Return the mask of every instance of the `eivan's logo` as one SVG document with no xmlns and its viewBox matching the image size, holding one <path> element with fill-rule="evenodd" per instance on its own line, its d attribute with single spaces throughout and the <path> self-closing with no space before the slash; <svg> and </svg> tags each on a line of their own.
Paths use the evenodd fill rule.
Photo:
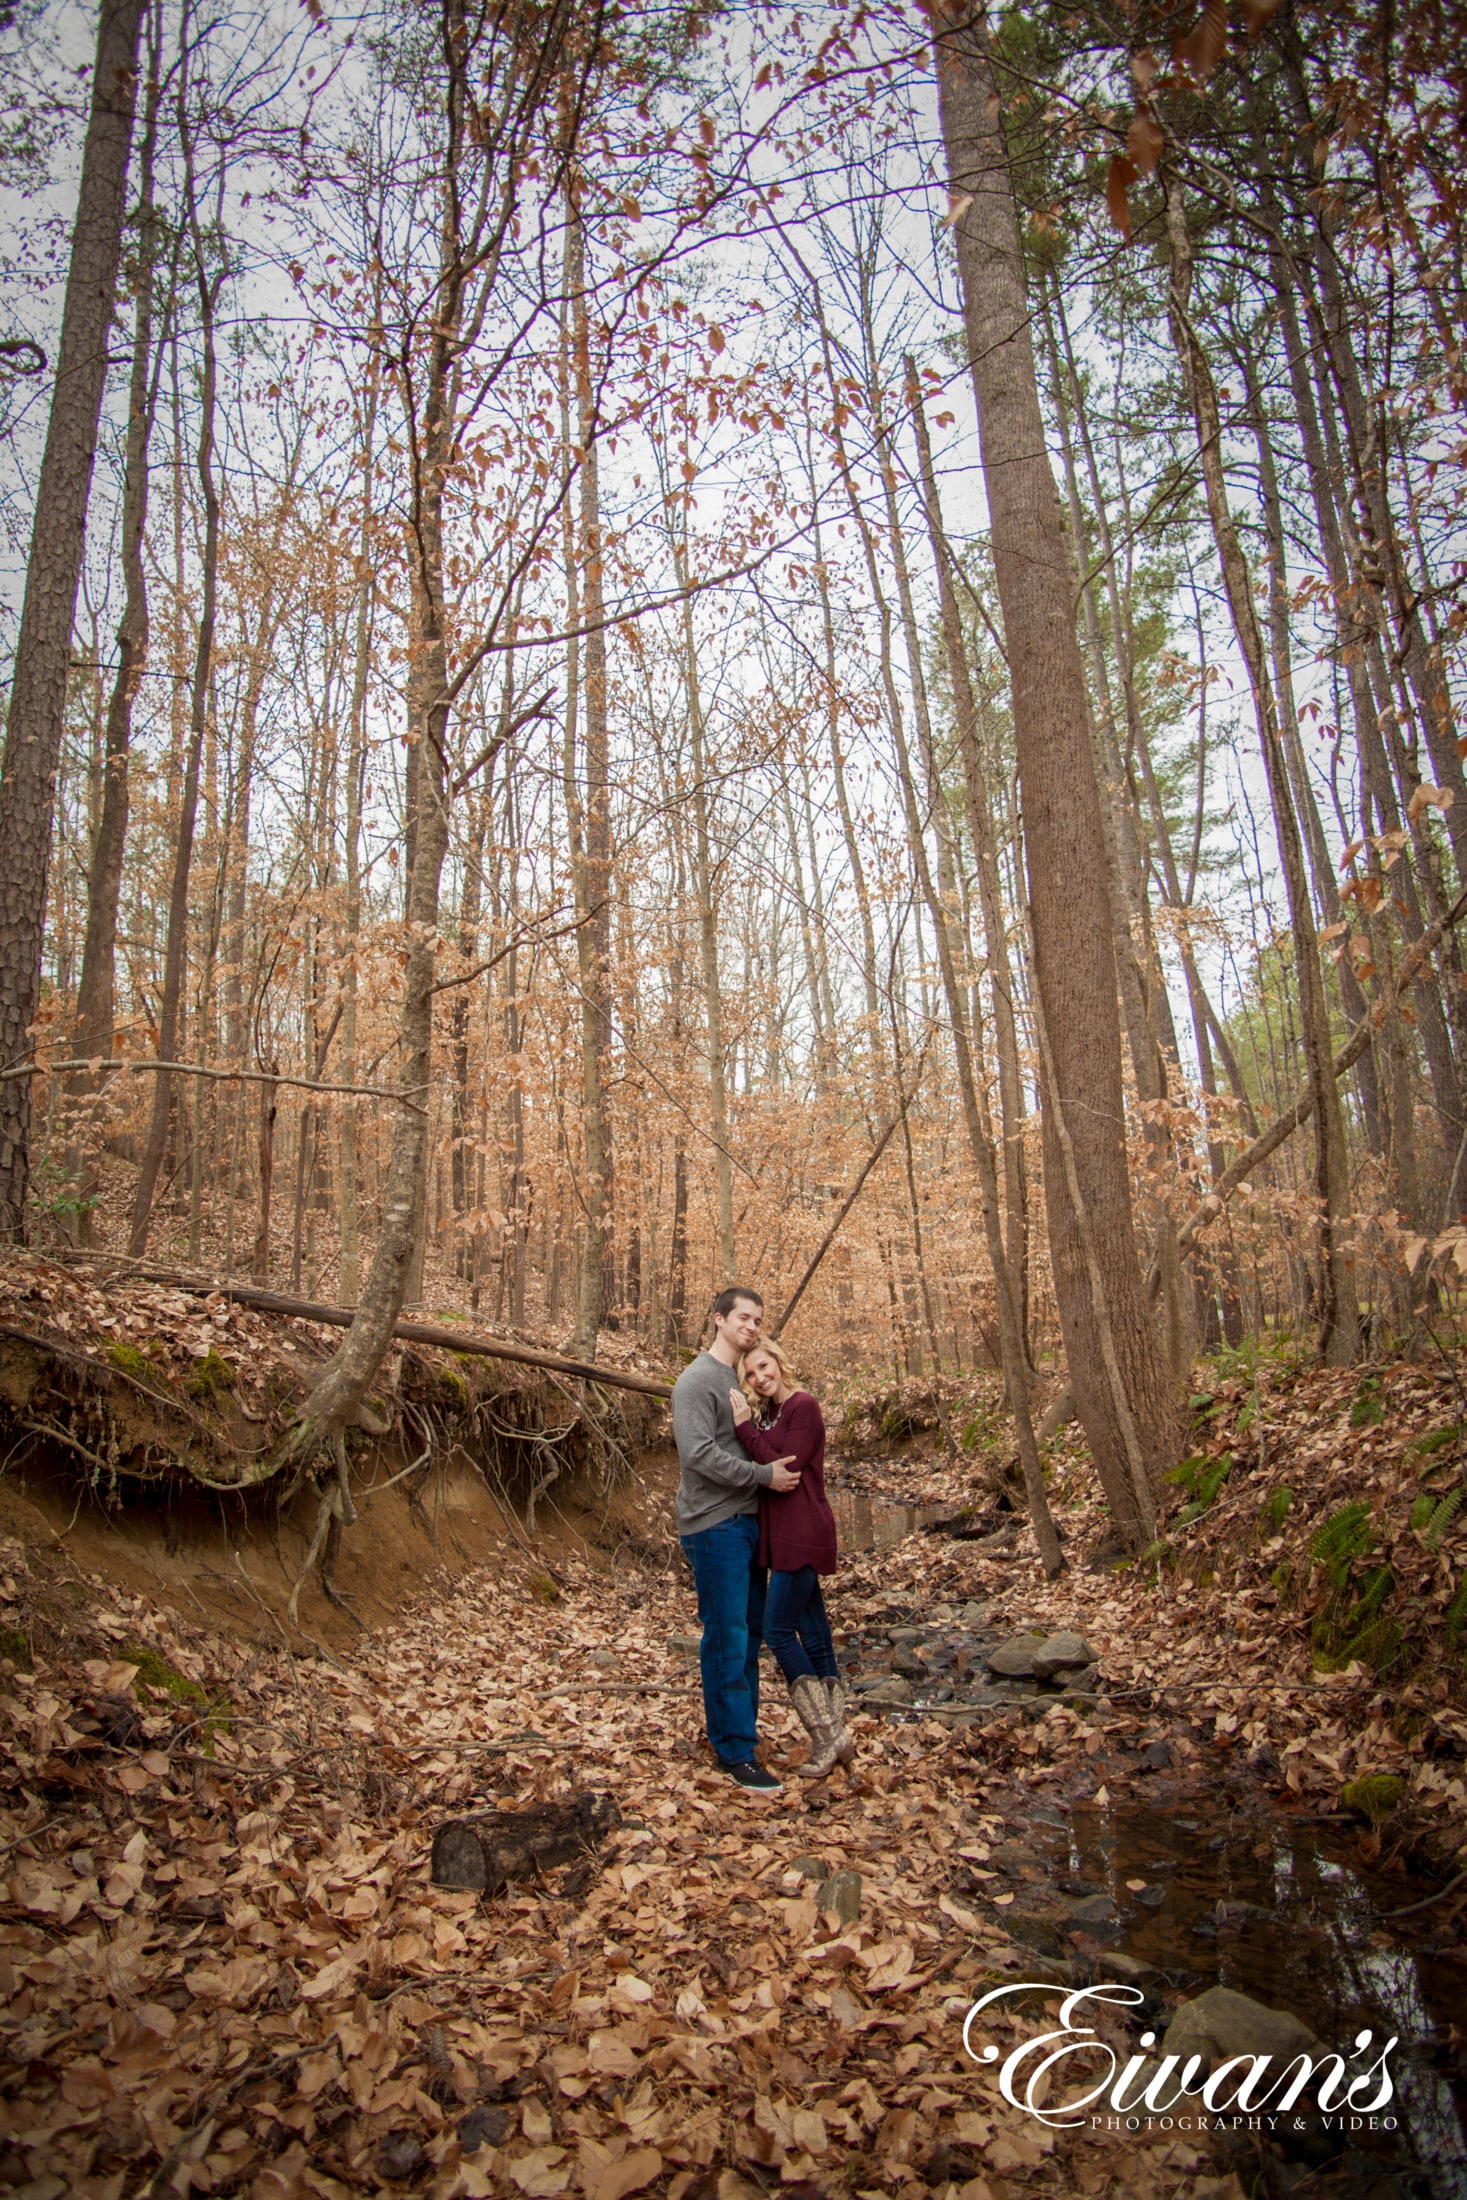
<svg viewBox="0 0 1467 2200">
<path fill-rule="evenodd" d="M 1115 2050 L 1075 2014 L 1087 2002 L 1139 2005 L 1146 1997 L 1134 1986 L 1108 1983 L 1075 1989 L 1061 2002 L 1059 2029 L 1020 2042 L 1002 2062 L 996 2075 L 1006 2101 L 1054 2129 L 1124 2120 L 1123 2129 L 1164 2119 L 1168 2128 L 1192 2128 L 1191 2120 L 1175 2115 L 1178 2109 L 1199 2101 L 1208 2118 L 1262 2118 L 1270 2127 L 1307 2095 L 1328 2120 L 1356 2127 L 1390 2105 L 1394 2095 L 1387 2057 L 1399 2042 L 1393 2035 L 1368 2065 L 1349 2075 L 1349 2067 L 1372 2046 L 1373 2034 L 1365 2029 L 1357 2035 L 1350 2056 L 1297 2054 L 1288 2061 L 1260 2054 L 1233 2055 L 1198 2081 L 1207 2064 L 1202 2056 L 1135 2054 L 1122 2066 Z M 1107 2069 L 1082 2095 L 1046 2107 L 1051 2076 L 1076 2054 L 1105 2058 Z M 963 2028 L 963 2047 L 972 2060 L 997 2064 L 1001 2050 L 993 2044 L 973 2048 L 972 2026 L 985 2010 L 1009 1994 L 1055 1990 L 1032 1981 L 995 1987 L 970 2007 Z M 1141 2048 L 1155 2049 L 1155 2033 L 1140 2034 Z"/>
</svg>

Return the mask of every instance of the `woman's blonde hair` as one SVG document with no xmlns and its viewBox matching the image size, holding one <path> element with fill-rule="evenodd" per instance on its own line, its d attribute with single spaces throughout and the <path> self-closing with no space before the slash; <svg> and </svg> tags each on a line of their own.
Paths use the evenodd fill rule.
<svg viewBox="0 0 1467 2200">
<path fill-rule="evenodd" d="M 771 1337 L 761 1340 L 740 1356 L 736 1371 L 740 1386 L 745 1392 L 752 1407 L 758 1408 L 767 1402 L 750 1393 L 746 1377 L 747 1362 L 757 1353 L 764 1352 L 774 1359 L 786 1384 L 792 1386 L 795 1380 L 794 1371 L 789 1357 L 777 1340 Z"/>
</svg>

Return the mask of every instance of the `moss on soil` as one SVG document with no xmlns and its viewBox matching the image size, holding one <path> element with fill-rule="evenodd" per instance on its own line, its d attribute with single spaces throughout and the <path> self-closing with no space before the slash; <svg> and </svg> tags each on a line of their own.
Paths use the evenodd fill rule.
<svg viewBox="0 0 1467 2200">
<path fill-rule="evenodd" d="M 235 1383 L 235 1371 L 231 1362 L 211 1347 L 201 1358 L 195 1360 L 185 1380 L 185 1390 L 190 1397 L 201 1403 L 213 1402 L 232 1391 Z"/>
<path fill-rule="evenodd" d="M 106 1346 L 106 1358 L 114 1368 L 135 1380 L 144 1381 L 157 1378 L 158 1370 L 153 1362 L 141 1348 L 125 1340 L 115 1340 Z"/>
</svg>

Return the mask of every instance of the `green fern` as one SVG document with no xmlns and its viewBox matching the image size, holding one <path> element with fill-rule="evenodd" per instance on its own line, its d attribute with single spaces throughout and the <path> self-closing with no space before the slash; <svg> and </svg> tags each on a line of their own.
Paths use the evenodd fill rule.
<svg viewBox="0 0 1467 2200">
<path fill-rule="evenodd" d="M 1464 1573 L 1444 1613 L 1446 1639 L 1450 1648 L 1456 1648 L 1464 1626 L 1467 1622 L 1467 1572 Z"/>
<path fill-rule="evenodd" d="M 1349 1416 L 1350 1426 L 1355 1429 L 1378 1425 L 1383 1421 L 1385 1410 L 1378 1377 L 1367 1374 L 1360 1379 Z"/>
<path fill-rule="evenodd" d="M 1413 1532 L 1422 1532 L 1435 1511 L 1437 1499 L 1428 1492 L 1418 1496 L 1413 1503 L 1409 1518 L 1409 1525 Z"/>
<path fill-rule="evenodd" d="M 1460 1439 L 1462 1432 L 1461 1425 L 1455 1422 L 1431 1432 L 1417 1440 L 1411 1449 L 1429 1461 L 1439 1452 Z M 1420 1472 L 1426 1472 L 1428 1468 L 1421 1468 Z"/>
<path fill-rule="evenodd" d="M 1460 1486 L 1441 1498 L 1435 1506 L 1425 1527 L 1425 1540 L 1429 1548 L 1434 1551 L 1439 1550 L 1446 1534 L 1462 1504 L 1464 1492 Z"/>
<path fill-rule="evenodd" d="M 1389 1565 L 1381 1565 L 1373 1570 L 1366 1578 L 1359 1601 L 1346 1622 L 1343 1631 L 1353 1640 L 1368 1630 L 1379 1614 L 1394 1586 L 1394 1578 Z"/>
<path fill-rule="evenodd" d="M 1342 1588 L 1354 1560 L 1364 1555 L 1375 1546 L 1376 1538 L 1371 1522 L 1370 1506 L 1363 1501 L 1351 1501 L 1338 1509 L 1317 1525 L 1310 1537 L 1309 1548 L 1312 1557 L 1327 1568 L 1337 1588 Z"/>
<path fill-rule="evenodd" d="M 1209 1509 L 1230 1473 L 1234 1462 L 1232 1453 L 1226 1452 L 1210 1464 L 1200 1455 L 1182 1462 L 1178 1468 L 1171 1470 L 1168 1479 L 1179 1484 L 1189 1492 L 1190 1501 L 1177 1516 L 1177 1525 L 1185 1525 L 1199 1517 Z"/>
<path fill-rule="evenodd" d="M 1199 1480 L 1207 1463 L 1205 1454 L 1194 1454 L 1184 1459 L 1166 1473 L 1165 1479 L 1170 1483 L 1185 1490 L 1189 1497 L 1196 1496 Z"/>
<path fill-rule="evenodd" d="M 1384 1564 L 1374 1569 L 1363 1582 L 1358 1597 L 1351 1603 L 1340 1587 L 1315 1618 L 1311 1634 L 1316 1663 L 1322 1670 L 1341 1669 L 1357 1659 L 1372 1666 L 1379 1673 L 1395 1662 L 1405 1645 L 1398 1623 L 1384 1615 L 1384 1608 L 1396 1586 L 1391 1568 Z"/>
<path fill-rule="evenodd" d="M 1262 1504 L 1261 1517 L 1268 1530 L 1275 1534 L 1279 1531 L 1292 1505 L 1293 1493 L 1289 1484 L 1285 1483 L 1276 1488 Z"/>
</svg>

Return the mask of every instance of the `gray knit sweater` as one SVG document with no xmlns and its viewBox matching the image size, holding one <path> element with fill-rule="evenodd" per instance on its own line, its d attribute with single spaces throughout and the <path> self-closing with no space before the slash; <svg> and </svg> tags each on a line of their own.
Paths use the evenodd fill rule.
<svg viewBox="0 0 1467 2200">
<path fill-rule="evenodd" d="M 758 1488 L 770 1484 L 772 1467 L 747 1457 L 738 1444 L 728 1396 L 736 1381 L 735 1372 L 705 1351 L 685 1369 L 675 1384 L 672 1396 L 673 1423 L 681 1470 L 676 1506 L 678 1534 L 685 1536 L 706 1530 L 738 1515 L 756 1513 Z"/>
</svg>

